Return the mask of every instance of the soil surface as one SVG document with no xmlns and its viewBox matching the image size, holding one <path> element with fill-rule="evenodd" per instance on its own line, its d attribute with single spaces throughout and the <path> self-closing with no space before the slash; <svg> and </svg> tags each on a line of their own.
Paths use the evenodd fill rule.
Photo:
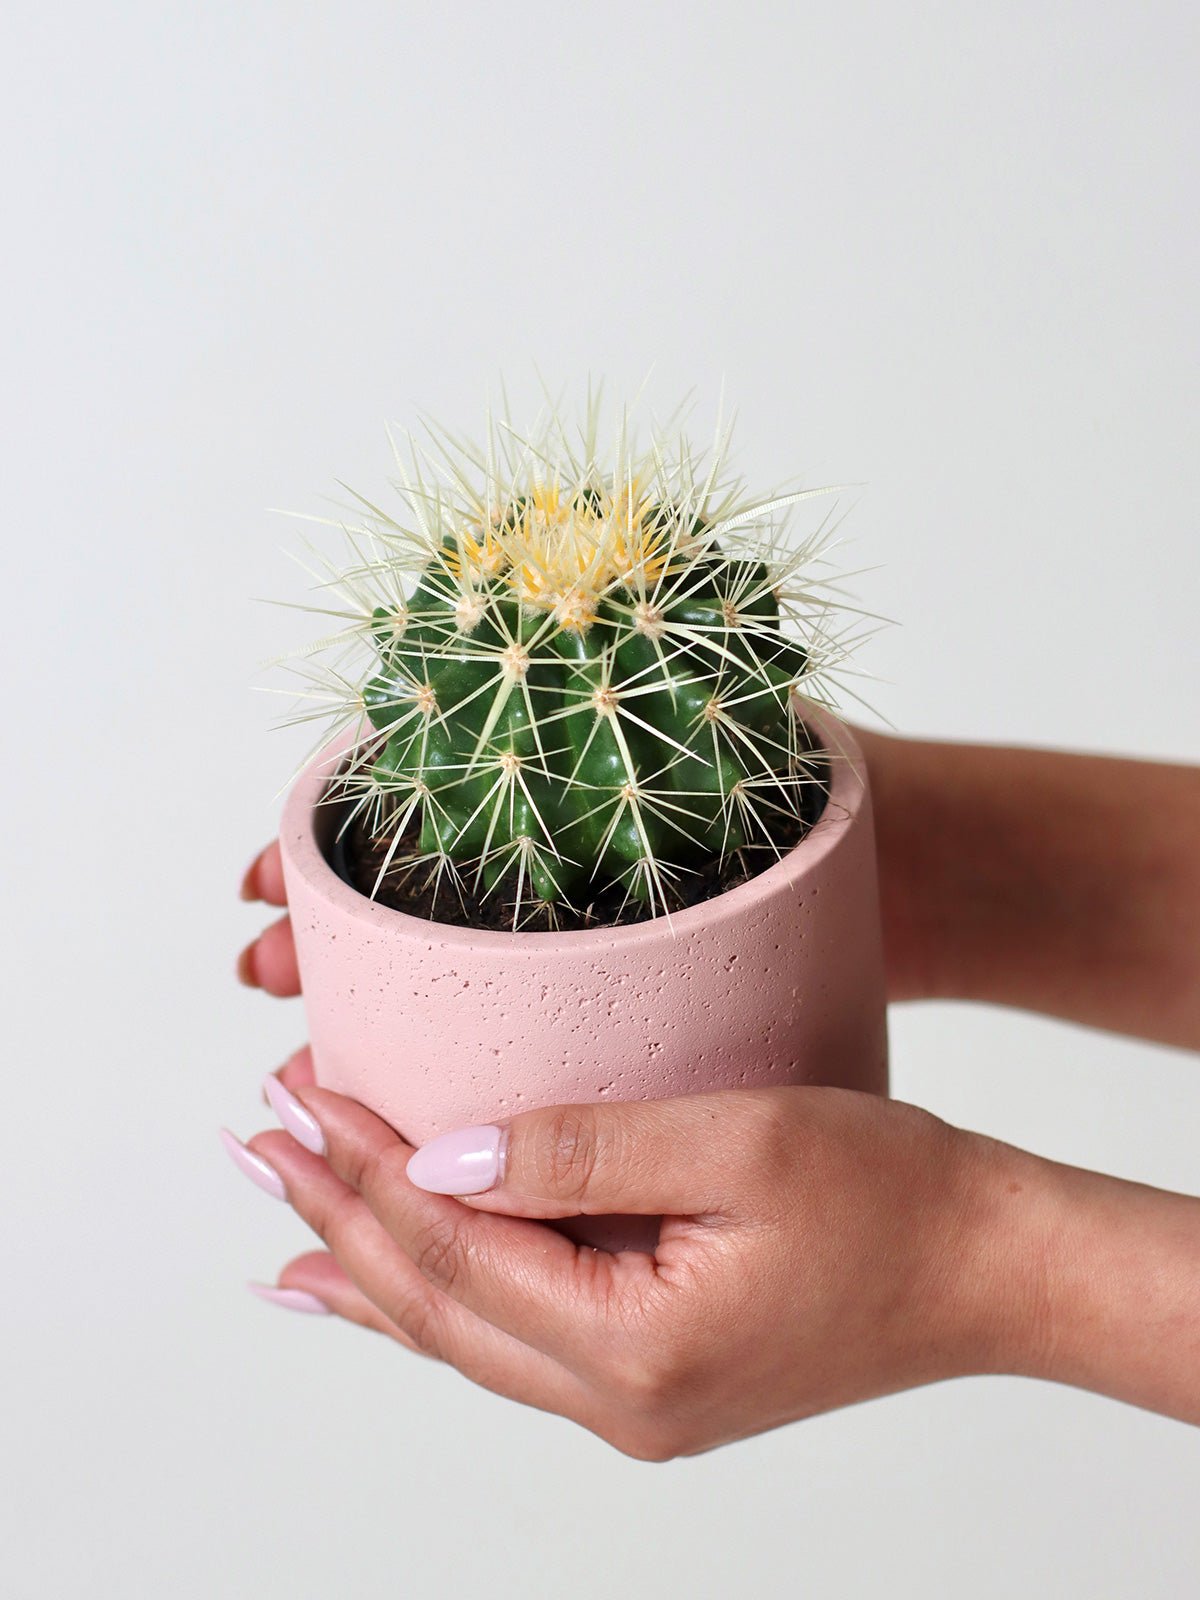
<svg viewBox="0 0 1200 1600">
<path fill-rule="evenodd" d="M 471 893 L 467 882 L 458 889 L 451 883 L 433 881 L 428 863 L 396 866 L 395 861 L 419 852 L 419 819 L 414 818 L 393 853 L 393 863 L 373 897 L 381 904 L 411 915 L 449 925 L 512 932 L 516 881 L 501 884 L 483 899 Z M 811 761 L 819 781 L 801 788 L 802 815 L 787 818 L 770 812 L 774 849 L 762 843 L 733 852 L 723 863 L 713 861 L 681 874 L 672 886 L 670 910 L 678 910 L 703 902 L 752 878 L 801 841 L 824 811 L 829 785 L 829 763 L 818 759 Z M 621 926 L 648 920 L 660 912 L 633 900 L 624 901 L 624 890 L 618 887 L 595 896 L 588 905 L 576 908 L 559 903 L 551 915 L 535 900 L 521 907 L 521 931 L 540 931 L 552 926 L 565 931 Z M 393 843 L 390 835 L 371 836 L 361 815 L 343 832 L 338 826 L 327 852 L 329 863 L 343 880 L 370 898 L 380 869 Z"/>
</svg>

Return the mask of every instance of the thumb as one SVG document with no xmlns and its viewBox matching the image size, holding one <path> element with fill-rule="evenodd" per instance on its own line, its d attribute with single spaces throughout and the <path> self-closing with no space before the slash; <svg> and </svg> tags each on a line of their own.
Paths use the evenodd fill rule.
<svg viewBox="0 0 1200 1600">
<path fill-rule="evenodd" d="M 751 1104 L 775 1093 L 743 1089 L 657 1100 L 556 1106 L 520 1114 L 506 1123 L 458 1129 L 427 1142 L 408 1160 L 407 1175 L 412 1184 L 428 1191 L 458 1196 L 481 1210 L 541 1219 L 612 1213 L 692 1215 L 729 1212 L 739 1186 L 738 1148 L 745 1148 L 746 1119 L 756 1116 Z"/>
</svg>

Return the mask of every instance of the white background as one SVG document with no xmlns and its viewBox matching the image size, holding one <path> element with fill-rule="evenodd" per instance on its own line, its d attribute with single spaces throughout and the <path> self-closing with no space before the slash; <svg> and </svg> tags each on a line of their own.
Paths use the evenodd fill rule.
<svg viewBox="0 0 1200 1600">
<path fill-rule="evenodd" d="M 514 1406 L 337 1320 L 289 1317 L 245 1293 L 307 1244 L 302 1225 L 231 1170 L 214 1130 L 266 1126 L 257 1084 L 303 1036 L 299 1010 L 235 987 L 231 962 L 261 917 L 234 899 L 241 868 L 270 832 L 299 741 L 276 730 L 257 664 L 306 635 L 307 623 L 251 597 L 304 598 L 294 530 L 267 507 L 321 511 L 337 480 L 386 496 L 386 421 L 414 426 L 419 409 L 470 432 L 499 373 L 532 410 L 535 366 L 579 394 L 589 370 L 629 394 L 653 361 L 652 395 L 665 408 L 694 384 L 710 418 L 722 376 L 741 411 L 738 461 L 752 483 L 862 481 L 845 529 L 859 602 L 899 622 L 862 652 L 869 724 L 940 737 L 1035 743 L 1190 761 L 1197 759 L 1197 261 L 1195 8 L 1179 5 L 162 4 L 12 6 L 2 30 L 4 716 L 4 1334 L 0 1583 L 11 1596 L 724 1596 L 1181 1596 L 1195 1589 L 1200 1448 L 1195 1430 L 1091 1396 L 1014 1380 L 963 1381 L 876 1402 L 664 1468 L 630 1462 L 571 1424 Z M 893 1012 L 896 1093 L 1044 1153 L 1181 1189 L 1200 1189 L 1200 1079 L 1192 1056 L 1017 1014 L 938 1004 Z"/>
</svg>

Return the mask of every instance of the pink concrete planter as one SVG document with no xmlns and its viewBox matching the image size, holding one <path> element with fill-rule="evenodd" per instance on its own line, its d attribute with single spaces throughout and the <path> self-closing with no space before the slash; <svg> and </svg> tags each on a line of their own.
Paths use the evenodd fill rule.
<svg viewBox="0 0 1200 1600">
<path fill-rule="evenodd" d="M 332 767 L 329 753 L 310 766 L 291 790 L 280 827 L 284 870 L 318 1082 L 366 1104 L 416 1145 L 460 1125 L 491 1122 L 544 1105 L 670 1096 L 715 1088 L 811 1083 L 887 1093 L 887 1031 L 872 810 L 862 753 L 846 726 L 809 702 L 798 702 L 801 714 L 833 757 L 830 797 L 819 823 L 786 857 L 744 885 L 666 918 L 618 928 L 557 933 L 474 930 L 438 924 L 377 905 L 342 881 L 324 859 L 323 845 L 334 824 L 332 809 L 316 806 Z M 590 1219 L 572 1235 L 600 1245 L 652 1248 L 657 1222 Z"/>
</svg>

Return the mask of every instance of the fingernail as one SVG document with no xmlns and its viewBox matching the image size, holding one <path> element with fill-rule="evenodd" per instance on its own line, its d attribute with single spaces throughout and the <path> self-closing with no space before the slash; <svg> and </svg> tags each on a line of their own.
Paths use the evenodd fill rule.
<svg viewBox="0 0 1200 1600">
<path fill-rule="evenodd" d="M 459 1196 L 481 1193 L 493 1188 L 501 1179 L 506 1151 L 507 1130 L 495 1125 L 482 1125 L 461 1129 L 436 1137 L 414 1152 L 407 1165 L 407 1176 L 414 1185 L 430 1192 Z"/>
<path fill-rule="evenodd" d="M 222 1128 L 219 1133 L 222 1142 L 237 1167 L 263 1190 L 280 1200 L 286 1200 L 287 1196 L 283 1180 L 273 1167 L 261 1156 L 247 1147 L 228 1129 Z"/>
<path fill-rule="evenodd" d="M 260 899 L 257 883 L 257 870 L 260 856 L 256 856 L 244 873 L 239 890 L 239 896 L 244 901 L 255 901 Z"/>
<path fill-rule="evenodd" d="M 286 1087 L 274 1074 L 268 1074 L 263 1085 L 266 1098 L 284 1128 L 304 1147 L 316 1155 L 324 1155 L 327 1151 L 322 1131 L 315 1117 Z"/>
<path fill-rule="evenodd" d="M 303 1290 L 279 1287 L 250 1282 L 246 1285 L 252 1293 L 269 1302 L 290 1310 L 312 1314 L 331 1314 L 331 1308 L 319 1298 Z"/>
<path fill-rule="evenodd" d="M 255 968 L 255 952 L 257 940 L 246 947 L 237 958 L 236 973 L 240 982 L 249 987 L 256 988 L 261 986 Z"/>
</svg>

